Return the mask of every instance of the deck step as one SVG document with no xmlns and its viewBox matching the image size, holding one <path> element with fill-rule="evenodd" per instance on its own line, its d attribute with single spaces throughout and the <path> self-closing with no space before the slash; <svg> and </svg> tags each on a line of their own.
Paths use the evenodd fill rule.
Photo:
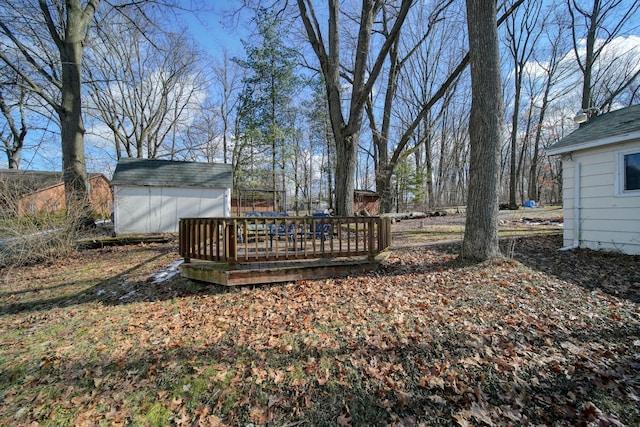
<svg viewBox="0 0 640 427">
<path fill-rule="evenodd" d="M 388 255 L 386 251 L 376 257 L 328 259 L 320 259 L 312 260 L 241 263 L 233 264 L 203 261 L 184 263 L 181 267 L 181 276 L 191 279 L 228 286 L 284 282 L 356 275 L 375 270 Z"/>
</svg>

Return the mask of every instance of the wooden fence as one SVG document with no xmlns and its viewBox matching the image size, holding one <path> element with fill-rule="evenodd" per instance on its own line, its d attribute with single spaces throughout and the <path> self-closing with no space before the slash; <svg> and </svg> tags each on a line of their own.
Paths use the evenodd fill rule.
<svg viewBox="0 0 640 427">
<path fill-rule="evenodd" d="M 391 243 L 391 222 L 389 217 L 280 217 L 253 217 L 181 218 L 179 226 L 179 252 L 187 264 L 192 260 L 202 260 L 233 264 L 238 263 L 366 256 L 372 259 L 389 247 Z"/>
</svg>

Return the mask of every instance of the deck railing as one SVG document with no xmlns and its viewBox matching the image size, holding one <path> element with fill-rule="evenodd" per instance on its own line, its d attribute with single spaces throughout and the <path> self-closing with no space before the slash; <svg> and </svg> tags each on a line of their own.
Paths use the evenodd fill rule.
<svg viewBox="0 0 640 427">
<path fill-rule="evenodd" d="M 374 257 L 389 247 L 391 243 L 391 225 L 390 218 L 384 217 L 220 217 L 216 218 L 181 218 L 179 226 L 179 253 L 188 262 L 193 259 L 230 263 L 306 259 L 363 256 Z"/>
</svg>

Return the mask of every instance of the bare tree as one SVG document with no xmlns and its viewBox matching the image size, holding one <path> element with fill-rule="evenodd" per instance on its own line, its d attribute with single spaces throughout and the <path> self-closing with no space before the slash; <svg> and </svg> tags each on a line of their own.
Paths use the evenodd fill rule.
<svg viewBox="0 0 640 427">
<path fill-rule="evenodd" d="M 99 4 L 100 0 L 89 0 L 85 2 L 78 0 L 55 1 L 50 3 L 44 0 L 39 0 L 36 5 L 30 1 L 10 4 L 3 7 L 3 12 L 0 16 L 0 32 L 3 37 L 5 46 L 0 49 L 0 60 L 17 72 L 31 91 L 40 97 L 56 111 L 60 121 L 62 146 L 62 163 L 65 186 L 66 199 L 69 206 L 86 212 L 84 222 L 90 222 L 90 209 L 88 203 L 88 190 L 84 149 L 84 129 L 82 113 L 82 69 L 85 38 Z M 58 53 L 54 63 L 48 61 L 48 52 L 39 49 L 48 43 L 42 41 L 46 33 Z"/>
<path fill-rule="evenodd" d="M 217 84 L 218 90 L 218 105 L 220 117 L 222 124 L 221 135 L 223 146 L 223 159 L 224 163 L 230 162 L 229 152 L 230 150 L 230 134 L 232 130 L 233 118 L 239 99 L 238 95 L 240 89 L 241 71 L 235 62 L 231 61 L 226 50 L 224 50 L 222 60 L 214 66 L 214 78 Z"/>
<path fill-rule="evenodd" d="M 336 214 L 341 215 L 353 215 L 354 179 L 359 138 L 365 106 L 390 50 L 398 37 L 413 0 L 402 0 L 394 14 L 395 19 L 391 22 L 387 36 L 377 45 L 372 43 L 374 22 L 383 8 L 384 0 L 363 0 L 361 10 L 353 19 L 358 25 L 355 50 L 352 64 L 345 64 L 340 50 L 341 24 L 340 2 L 336 0 L 329 0 L 327 5 L 328 27 L 325 31 L 318 20 L 316 11 L 311 0 L 297 0 L 301 18 L 310 44 L 319 62 L 326 88 L 330 119 L 336 147 Z M 351 83 L 351 92 L 345 116 L 343 111 L 342 86 L 341 74 L 347 69 Z M 373 45 L 377 46 L 376 52 L 371 54 Z M 370 59 L 373 65 L 368 67 Z"/>
<path fill-rule="evenodd" d="M 450 206 L 464 204 L 466 199 L 468 180 L 469 139 L 468 135 L 469 121 L 469 107 L 470 91 L 469 82 L 465 79 L 456 84 L 456 90 L 447 92 L 445 96 L 447 106 L 444 110 L 439 122 L 434 130 L 434 137 L 436 144 L 433 161 L 436 172 L 434 176 L 434 196 L 435 204 Z"/>
<path fill-rule="evenodd" d="M 0 83 L 0 110 L 5 120 L 5 124 L 0 129 L 0 140 L 2 141 L 7 157 L 8 169 L 19 169 L 20 163 L 20 155 L 27 135 L 28 129 L 26 117 L 26 99 L 29 93 L 24 86 L 18 84 L 12 85 Z M 9 92 L 9 98 L 5 97 L 5 92 Z"/>
<path fill-rule="evenodd" d="M 482 260 L 499 256 L 500 252 L 498 242 L 498 214 L 499 163 L 498 158 L 504 111 L 500 70 L 499 46 L 496 19 L 496 3 L 492 0 L 467 0 L 467 20 L 469 36 L 469 53 L 471 69 L 472 97 L 471 113 L 469 127 L 471 152 L 469 173 L 470 178 L 467 202 L 467 211 L 462 253 L 462 257 Z"/>
<path fill-rule="evenodd" d="M 628 106 L 636 105 L 640 103 L 640 79 L 637 79 L 632 82 L 621 92 L 620 97 L 620 101 L 623 105 Z"/>
<path fill-rule="evenodd" d="M 375 148 L 376 162 L 376 187 L 382 198 L 381 210 L 389 211 L 392 191 L 391 186 L 391 178 L 396 166 L 426 143 L 431 136 L 431 128 L 447 107 L 447 97 L 455 86 L 468 63 L 468 55 L 456 57 L 447 53 L 456 50 L 441 41 L 448 39 L 438 32 L 434 41 L 429 39 L 432 31 L 452 31 L 452 27 L 439 25 L 440 21 L 446 21 L 445 13 L 452 2 L 446 1 L 435 3 L 432 10 L 425 11 L 426 18 L 418 19 L 421 23 L 426 21 L 426 26 L 415 32 L 418 36 L 414 43 L 409 44 L 401 55 L 398 42 L 393 44 L 389 52 L 389 68 L 386 85 L 380 92 L 384 93 L 383 110 L 381 126 L 377 125 L 373 110 L 373 100 L 366 105 Z M 413 104 L 411 117 L 405 116 L 393 123 L 391 119 L 397 112 L 397 104 Z M 523 1 L 516 1 L 497 22 L 499 26 Z M 390 130 L 396 127 L 393 148 L 389 150 Z M 426 125 L 426 131 L 417 135 L 420 124 L 429 119 Z M 418 66 L 410 63 L 421 59 L 425 64 Z M 400 99 L 395 95 L 402 83 Z M 432 111 L 440 102 L 439 111 Z M 422 78 L 415 79 L 416 74 Z"/>
<path fill-rule="evenodd" d="M 540 150 L 543 145 L 543 141 L 548 112 L 556 100 L 565 96 L 574 89 L 573 85 L 568 83 L 571 69 L 561 59 L 567 47 L 567 29 L 558 17 L 559 11 L 552 8 L 546 12 L 550 17 L 544 24 L 542 29 L 543 37 L 547 40 L 542 44 L 548 48 L 536 52 L 534 61 L 536 72 L 530 74 L 528 78 L 530 87 L 529 95 L 532 100 L 531 108 L 536 110 L 537 119 L 535 123 L 534 139 L 529 170 L 528 191 L 528 198 L 536 201 L 540 199 L 540 183 L 545 181 L 545 174 L 540 172 Z"/>
<path fill-rule="evenodd" d="M 178 32 L 167 32 L 147 23 L 154 17 L 135 9 L 104 15 L 94 37 L 89 40 L 91 50 L 87 57 L 87 71 L 93 112 L 111 131 L 114 139 L 117 159 L 123 156 L 141 158 L 180 157 L 193 151 L 193 147 L 185 146 L 190 140 L 184 137 L 190 125 L 201 110 L 201 102 L 206 95 L 207 80 L 199 54 L 183 29 Z M 139 31 L 146 26 L 146 32 Z"/>
<path fill-rule="evenodd" d="M 512 61 L 513 67 L 511 71 L 513 76 L 514 94 L 511 121 L 510 150 L 509 195 L 509 205 L 510 209 L 516 209 L 518 205 L 516 199 L 518 174 L 517 173 L 517 154 L 519 130 L 519 120 L 521 104 L 523 83 L 525 68 L 531 58 L 540 35 L 542 2 L 538 0 L 530 1 L 525 7 L 520 8 L 519 12 L 512 14 L 506 22 L 507 45 Z"/>
<path fill-rule="evenodd" d="M 199 106 L 199 110 L 195 117 L 191 118 L 182 138 L 184 138 L 184 152 L 180 153 L 180 157 L 186 160 L 197 161 L 218 162 L 226 156 L 225 152 L 224 139 L 222 133 L 225 125 L 221 125 L 222 119 L 218 104 L 210 98 L 206 98 L 203 103 Z"/>
<path fill-rule="evenodd" d="M 594 99 L 594 84 L 593 80 L 596 63 L 606 48 L 613 40 L 624 32 L 625 28 L 639 13 L 640 0 L 625 1 L 621 0 L 592 0 L 591 6 L 572 0 L 567 0 L 566 4 L 570 19 L 570 26 L 572 33 L 573 48 L 578 66 L 583 78 L 581 108 L 586 110 L 592 107 L 601 107 L 611 102 L 606 99 Z M 637 77 L 639 73 L 635 73 L 633 79 Z M 623 90 L 625 85 L 618 90 Z M 582 44 L 584 39 L 584 49 Z"/>
<path fill-rule="evenodd" d="M 456 79 L 445 79 L 447 84 L 434 94 L 435 81 L 440 75 L 437 64 L 447 61 L 439 61 L 443 47 L 442 42 L 435 45 L 427 42 L 437 23 L 442 20 L 445 11 L 451 2 L 443 1 L 433 6 L 432 10 L 421 11 L 427 17 L 416 21 L 426 21 L 426 27 L 419 27 L 417 39 L 405 38 L 413 41 L 403 49 L 398 37 L 391 46 L 388 56 L 388 69 L 384 86 L 380 91 L 384 96 L 382 103 L 382 117 L 379 124 L 374 111 L 377 103 L 370 94 L 366 109 L 373 140 L 376 183 L 376 189 L 381 198 L 381 212 L 390 212 L 393 198 L 391 179 L 397 165 L 417 150 L 429 137 L 429 131 L 414 139 L 419 123 L 425 119 L 433 106 L 444 94 L 450 85 L 454 83 Z M 410 105 L 416 103 L 415 108 L 408 108 L 414 116 L 394 121 L 393 116 L 397 113 L 398 105 Z M 392 127 L 399 127 L 399 140 L 390 151 L 389 144 Z M 391 25 L 387 21 L 388 13 L 383 15 L 382 33 L 388 36 Z M 422 64 L 411 68 L 408 63 L 413 57 L 418 57 Z M 410 77 L 417 71 L 422 78 L 416 79 Z M 401 94 L 398 93 L 400 83 L 405 83 Z M 412 87 L 417 83 L 417 87 Z"/>
<path fill-rule="evenodd" d="M 623 37 L 618 37 L 610 43 L 607 49 L 600 55 L 595 68 L 592 81 L 594 82 L 591 92 L 594 105 L 598 106 L 601 111 L 609 111 L 615 103 L 620 102 L 621 95 L 630 87 L 632 91 L 634 85 L 637 85 L 640 80 L 640 42 L 627 46 L 627 38 Z"/>
</svg>

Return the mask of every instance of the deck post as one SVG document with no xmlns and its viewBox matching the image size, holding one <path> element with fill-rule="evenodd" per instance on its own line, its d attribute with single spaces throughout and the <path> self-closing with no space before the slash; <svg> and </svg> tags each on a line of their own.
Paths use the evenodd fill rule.
<svg viewBox="0 0 640 427">
<path fill-rule="evenodd" d="M 374 232 L 377 227 L 375 226 L 377 222 L 375 218 L 369 218 L 367 222 L 368 234 L 368 246 L 369 258 L 371 258 L 375 257 L 376 248 L 374 248 Z"/>
<path fill-rule="evenodd" d="M 237 253 L 236 236 L 236 232 L 237 228 L 235 219 L 229 222 L 226 222 L 225 231 L 225 257 L 228 262 L 235 263 L 237 262 Z"/>
<path fill-rule="evenodd" d="M 179 253 L 183 258 L 185 263 L 189 263 L 190 261 L 188 250 L 189 245 L 188 241 L 189 237 L 188 228 L 188 220 L 180 219 L 179 224 L 179 235 L 184 237 L 179 239 Z"/>
<path fill-rule="evenodd" d="M 378 246 L 378 251 L 386 250 L 390 244 L 391 240 L 391 220 L 389 216 L 384 216 L 379 218 L 379 223 Z"/>
</svg>

